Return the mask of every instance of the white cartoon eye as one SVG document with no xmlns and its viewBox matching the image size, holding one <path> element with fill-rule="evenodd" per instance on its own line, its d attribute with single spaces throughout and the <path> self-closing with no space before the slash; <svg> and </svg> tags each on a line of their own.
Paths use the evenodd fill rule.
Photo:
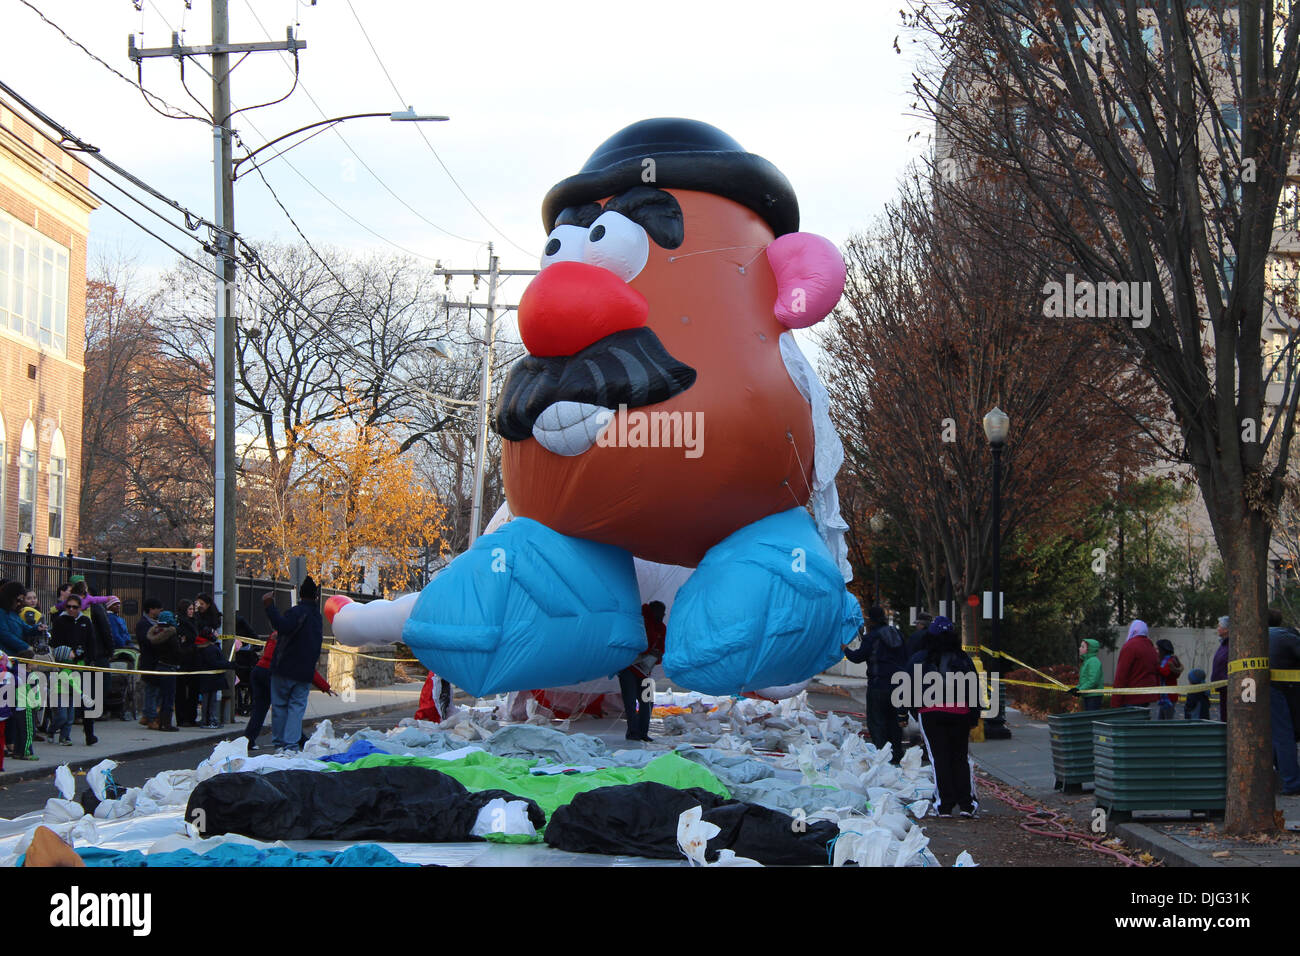
<svg viewBox="0 0 1300 956">
<path fill-rule="evenodd" d="M 637 276 L 647 263 L 649 252 L 649 238 L 644 228 L 618 212 L 606 211 L 599 216 L 588 231 L 584 261 L 590 264 L 602 267 L 616 274 L 626 282 Z"/>
<path fill-rule="evenodd" d="M 540 261 L 542 270 L 557 261 L 582 261 L 588 234 L 588 229 L 575 225 L 561 225 L 554 228 L 550 234 Z"/>
</svg>

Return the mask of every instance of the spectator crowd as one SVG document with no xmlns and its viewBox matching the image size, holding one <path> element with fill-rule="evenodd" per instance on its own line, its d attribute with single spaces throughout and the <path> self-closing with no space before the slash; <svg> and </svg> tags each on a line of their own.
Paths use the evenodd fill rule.
<svg viewBox="0 0 1300 956">
<path fill-rule="evenodd" d="M 76 575 L 60 586 L 54 606 L 42 611 L 37 593 L 18 581 L 0 580 L 0 721 L 5 742 L 3 756 L 28 761 L 37 759 L 35 744 L 71 746 L 76 722 L 80 722 L 86 746 L 96 745 L 95 724 L 110 708 L 119 720 L 136 720 L 150 731 L 175 732 L 181 727 L 221 728 L 240 678 L 234 676 L 237 666 L 223 651 L 222 612 L 208 592 L 169 610 L 155 597 L 146 597 L 133 630 L 124 619 L 122 601 L 115 595 L 92 595 L 84 576 Z M 316 582 L 309 575 L 299 586 L 299 604 L 281 614 L 270 593 L 261 599 L 273 628 L 255 665 L 250 664 L 241 695 L 249 718 L 244 732 L 253 751 L 270 710 L 273 745 L 277 750 L 296 751 L 303 741 L 302 725 L 311 686 L 332 694 L 329 685 L 315 670 L 323 642 L 323 625 Z M 243 642 L 263 643 L 246 620 L 235 617 L 236 650 Z"/>
</svg>

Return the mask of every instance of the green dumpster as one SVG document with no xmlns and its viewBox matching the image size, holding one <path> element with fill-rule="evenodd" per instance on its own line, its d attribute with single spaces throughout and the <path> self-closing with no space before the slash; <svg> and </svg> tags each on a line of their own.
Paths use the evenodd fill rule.
<svg viewBox="0 0 1300 956">
<path fill-rule="evenodd" d="M 1106 809 L 1112 818 L 1130 816 L 1133 810 L 1180 810 L 1220 814 L 1226 806 L 1226 725 L 1213 720 L 1174 720 L 1158 721 L 1100 721 L 1094 724 L 1095 804 Z"/>
<path fill-rule="evenodd" d="M 1100 720 L 1149 720 L 1149 709 L 1145 707 L 1125 707 L 1051 715 L 1047 717 L 1051 742 L 1051 749 L 1057 789 L 1072 792 L 1080 792 L 1083 784 L 1092 782 L 1094 778 L 1093 739 L 1093 724 Z"/>
</svg>

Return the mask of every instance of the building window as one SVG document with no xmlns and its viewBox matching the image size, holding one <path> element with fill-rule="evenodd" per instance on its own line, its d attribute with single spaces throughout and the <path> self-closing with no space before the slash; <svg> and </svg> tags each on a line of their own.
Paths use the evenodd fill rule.
<svg viewBox="0 0 1300 956">
<path fill-rule="evenodd" d="M 67 314 L 69 253 L 67 249 L 55 243 L 6 214 L 0 212 L 0 327 L 62 355 L 67 355 Z"/>
<path fill-rule="evenodd" d="M 1286 356 L 1288 339 L 1287 332 L 1272 332 L 1270 344 L 1265 354 L 1266 373 L 1271 372 L 1269 380 L 1277 384 L 1285 384 L 1289 365 L 1294 367 L 1295 361 L 1295 355 Z"/>
<path fill-rule="evenodd" d="M 1300 188 L 1295 184 L 1288 184 L 1283 188 L 1279 204 L 1278 219 L 1278 227 L 1285 230 L 1300 230 Z"/>
<path fill-rule="evenodd" d="M 37 474 L 37 445 L 35 427 L 29 419 L 24 425 L 21 437 L 19 459 L 18 525 L 19 549 L 23 550 L 34 542 L 36 486 Z"/>
<path fill-rule="evenodd" d="M 66 471 L 66 449 L 61 431 L 56 431 L 51 443 L 48 477 L 48 536 L 50 553 L 56 554 L 62 551 L 63 528 L 65 516 Z"/>
</svg>

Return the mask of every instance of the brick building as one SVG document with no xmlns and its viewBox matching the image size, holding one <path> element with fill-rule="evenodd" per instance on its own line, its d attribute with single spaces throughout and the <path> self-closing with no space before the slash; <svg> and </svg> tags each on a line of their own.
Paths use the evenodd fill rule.
<svg viewBox="0 0 1300 956">
<path fill-rule="evenodd" d="M 88 189 L 88 169 L 34 123 L 17 114 L 12 106 L 0 98 L 0 549 L 25 549 L 29 543 L 38 554 L 57 554 L 77 547 L 81 462 L 86 263 L 89 217 L 98 204 Z"/>
</svg>

